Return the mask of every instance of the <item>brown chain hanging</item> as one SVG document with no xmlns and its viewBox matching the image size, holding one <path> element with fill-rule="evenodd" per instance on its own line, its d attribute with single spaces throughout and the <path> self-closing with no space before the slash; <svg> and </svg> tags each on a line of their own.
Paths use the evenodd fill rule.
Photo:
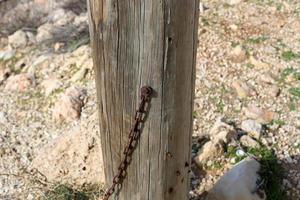
<svg viewBox="0 0 300 200">
<path fill-rule="evenodd" d="M 129 166 L 132 159 L 132 155 L 135 149 L 141 134 L 141 127 L 146 115 L 146 104 L 150 102 L 152 93 L 153 92 L 152 88 L 148 86 L 145 86 L 141 88 L 141 101 L 137 110 L 134 117 L 135 123 L 134 123 L 132 128 L 129 133 L 129 139 L 123 153 L 124 157 L 121 163 L 118 168 L 118 173 L 114 176 L 112 184 L 106 192 L 105 192 L 103 200 L 108 200 L 116 190 L 116 186 L 120 186 L 123 182 L 126 176 L 126 172 L 128 167 Z"/>
</svg>

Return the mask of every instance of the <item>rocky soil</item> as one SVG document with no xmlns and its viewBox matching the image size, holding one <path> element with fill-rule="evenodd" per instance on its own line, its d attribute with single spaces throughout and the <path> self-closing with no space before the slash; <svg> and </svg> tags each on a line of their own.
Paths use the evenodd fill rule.
<svg viewBox="0 0 300 200">
<path fill-rule="evenodd" d="M 264 152 L 274 152 L 274 157 L 283 168 L 283 177 L 278 177 L 280 188 L 275 189 L 288 191 L 285 199 L 296 200 L 300 198 L 300 2 L 293 0 L 286 1 L 280 0 L 204 0 L 200 3 L 199 32 L 199 45 L 197 57 L 193 144 L 192 154 L 193 158 L 190 198 L 196 200 L 207 198 L 213 200 L 214 191 L 223 191 L 220 187 L 226 180 L 220 178 L 241 160 L 248 156 L 255 156 L 260 160 L 264 160 Z M 96 109 L 96 94 L 92 67 L 91 50 L 88 43 L 87 16 L 81 1 L 78 0 L 78 7 L 70 7 L 67 0 L 52 4 L 51 10 L 44 10 L 49 1 L 23 1 L 23 7 L 13 3 L 5 6 L 12 9 L 27 9 L 29 5 L 39 5 L 38 10 L 43 17 L 29 28 L 25 22 L 15 26 L 7 25 L 5 19 L 11 19 L 11 12 L 5 12 L 0 21 L 1 28 L 0 47 L 0 199 L 53 199 L 56 191 L 61 191 L 60 183 L 76 190 L 87 191 L 91 199 L 101 195 L 103 187 L 96 185 L 104 181 Z M 257 199 L 268 184 L 267 180 L 261 180 L 257 183 L 260 187 L 255 193 Z M 5 1 L 0 1 L 0 9 Z M 30 16 L 27 21 L 33 23 Z M 266 190 L 266 195 L 273 195 Z"/>
</svg>

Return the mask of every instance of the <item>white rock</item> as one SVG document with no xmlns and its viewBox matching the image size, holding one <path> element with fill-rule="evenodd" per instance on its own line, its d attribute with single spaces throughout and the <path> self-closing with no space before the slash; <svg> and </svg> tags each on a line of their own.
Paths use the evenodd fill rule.
<svg viewBox="0 0 300 200">
<path fill-rule="evenodd" d="M 88 18 L 87 13 L 83 13 L 80 15 L 75 17 L 74 20 L 74 25 L 77 26 L 81 25 L 82 24 L 88 24 Z"/>
<path fill-rule="evenodd" d="M 33 44 L 36 42 L 36 38 L 34 34 L 31 32 L 26 32 L 26 35 L 28 39 L 28 43 L 29 42 Z"/>
<path fill-rule="evenodd" d="M 258 142 L 253 139 L 249 136 L 247 135 L 243 135 L 240 139 L 241 144 L 247 147 L 258 148 L 260 146 Z"/>
<path fill-rule="evenodd" d="M 4 51 L 0 51 L 0 60 L 6 61 L 11 59 L 15 56 L 16 52 L 15 50 L 8 50 Z"/>
<path fill-rule="evenodd" d="M 0 124 L 4 124 L 7 123 L 7 116 L 5 112 L 0 111 Z"/>
<path fill-rule="evenodd" d="M 256 121 L 254 120 L 248 119 L 250 120 L 246 120 L 242 122 L 241 126 L 242 130 L 246 131 L 248 134 L 256 139 L 260 139 L 262 131 L 262 125 Z"/>
<path fill-rule="evenodd" d="M 27 36 L 25 32 L 21 30 L 16 31 L 14 34 L 13 34 L 8 37 L 9 44 L 14 47 L 16 47 L 14 48 L 22 47 L 26 46 L 27 42 Z"/>
<path fill-rule="evenodd" d="M 54 25 L 49 23 L 46 23 L 44 24 L 37 29 L 36 41 L 38 42 L 42 42 L 48 40 L 49 40 L 53 37 L 52 30 L 54 30 Z"/>
<path fill-rule="evenodd" d="M 236 5 L 242 2 L 242 0 L 226 0 L 226 3 L 233 6 L 234 5 Z"/>
<path fill-rule="evenodd" d="M 74 19 L 77 16 L 71 11 L 67 11 L 61 8 L 50 13 L 49 20 L 56 26 L 63 26 L 72 23 Z"/>
<path fill-rule="evenodd" d="M 28 200 L 34 200 L 34 196 L 32 194 L 28 194 L 27 199 Z"/>
<path fill-rule="evenodd" d="M 233 31 L 237 31 L 238 30 L 238 26 L 236 24 L 232 24 L 228 27 Z"/>
<path fill-rule="evenodd" d="M 207 200 L 262 200 L 266 198 L 261 198 L 254 192 L 257 186 L 257 181 L 259 178 L 258 172 L 260 169 L 260 164 L 255 160 L 251 158 L 247 158 L 235 165 L 232 169 L 225 173 L 211 190 L 208 195 Z"/>
</svg>

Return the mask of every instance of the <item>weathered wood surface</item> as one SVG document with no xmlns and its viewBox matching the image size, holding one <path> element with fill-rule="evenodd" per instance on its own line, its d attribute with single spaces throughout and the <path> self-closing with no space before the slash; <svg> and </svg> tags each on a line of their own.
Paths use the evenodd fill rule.
<svg viewBox="0 0 300 200">
<path fill-rule="evenodd" d="M 138 104 L 140 88 L 145 85 L 151 86 L 155 91 L 155 98 L 152 99 L 150 112 L 146 122 L 137 148 L 134 153 L 132 162 L 128 169 L 128 174 L 120 193 L 112 199 L 125 200 L 188 200 L 189 178 L 192 125 L 192 118 L 195 72 L 195 59 L 197 42 L 198 0 L 88 0 L 91 40 L 96 77 L 96 81 L 100 116 L 100 128 L 107 184 L 110 184 L 122 157 L 122 152 L 127 141 L 129 131 L 133 122 L 133 115 Z"/>
</svg>

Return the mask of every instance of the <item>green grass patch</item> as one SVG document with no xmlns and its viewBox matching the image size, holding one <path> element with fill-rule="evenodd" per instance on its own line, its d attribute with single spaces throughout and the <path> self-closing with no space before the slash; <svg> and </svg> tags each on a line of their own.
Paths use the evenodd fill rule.
<svg viewBox="0 0 300 200">
<path fill-rule="evenodd" d="M 214 161 L 210 166 L 206 166 L 208 165 L 204 166 L 205 169 L 210 170 L 215 170 L 222 169 L 223 168 L 223 164 L 219 161 Z"/>
<path fill-rule="evenodd" d="M 83 189 L 85 190 L 81 191 L 76 190 L 64 185 L 59 185 L 57 186 L 51 190 L 48 191 L 45 195 L 45 200 L 94 200 L 98 199 L 101 194 L 100 189 L 95 188 L 97 187 L 92 187 L 88 189 Z"/>
<path fill-rule="evenodd" d="M 201 22 L 202 22 L 204 26 L 209 26 L 210 24 L 208 19 L 204 17 L 201 18 Z"/>
<path fill-rule="evenodd" d="M 198 116 L 198 115 L 197 111 L 193 111 L 193 117 L 195 120 Z"/>
<path fill-rule="evenodd" d="M 273 121 L 272 119 L 271 125 L 275 125 L 284 126 L 286 124 L 285 121 L 278 119 L 274 119 Z"/>
<path fill-rule="evenodd" d="M 254 65 L 250 63 L 247 63 L 246 66 L 247 68 L 252 69 L 254 68 Z"/>
<path fill-rule="evenodd" d="M 297 100 L 294 98 L 290 98 L 290 101 L 288 105 L 290 111 L 296 111 L 297 109 Z"/>
<path fill-rule="evenodd" d="M 289 93 L 298 99 L 300 98 L 300 87 L 293 87 L 289 89 Z"/>
<path fill-rule="evenodd" d="M 283 187 L 282 186 L 282 181 L 284 173 L 284 171 L 283 167 L 279 164 L 276 156 L 273 151 L 264 146 L 260 147 L 262 148 L 255 148 L 249 149 L 249 153 L 255 156 L 260 159 L 259 160 L 261 165 L 261 169 L 259 173 L 261 177 L 265 182 L 264 187 L 267 196 L 267 200 L 285 200 L 286 198 L 286 194 Z"/>
<path fill-rule="evenodd" d="M 284 84 L 287 77 L 291 76 L 296 80 L 300 81 L 300 71 L 295 69 L 291 67 L 285 69 L 281 72 L 280 77 L 278 81 L 280 84 Z"/>
<path fill-rule="evenodd" d="M 263 188 L 265 191 L 267 196 L 267 200 L 285 200 L 286 198 L 286 194 L 282 185 L 283 175 L 284 175 L 284 171 L 283 167 L 279 164 L 276 156 L 273 150 L 269 149 L 265 146 L 263 144 L 259 144 L 262 146 L 259 148 L 245 148 L 245 151 L 249 154 L 255 156 L 259 161 L 261 165 L 261 168 L 259 174 L 261 178 L 264 182 Z M 242 160 L 248 156 L 237 156 L 236 153 L 239 148 L 234 146 L 229 146 L 227 149 L 226 157 L 229 158 L 234 158 L 236 159 L 236 163 Z"/>
<path fill-rule="evenodd" d="M 290 50 L 288 51 L 284 51 L 281 55 L 282 59 L 286 61 L 291 61 L 297 59 L 299 59 L 300 58 L 300 54 L 294 52 Z"/>
<path fill-rule="evenodd" d="M 261 36 L 249 38 L 246 40 L 246 43 L 253 44 L 260 44 L 269 39 L 269 37 L 262 35 L 264 36 Z"/>
</svg>

